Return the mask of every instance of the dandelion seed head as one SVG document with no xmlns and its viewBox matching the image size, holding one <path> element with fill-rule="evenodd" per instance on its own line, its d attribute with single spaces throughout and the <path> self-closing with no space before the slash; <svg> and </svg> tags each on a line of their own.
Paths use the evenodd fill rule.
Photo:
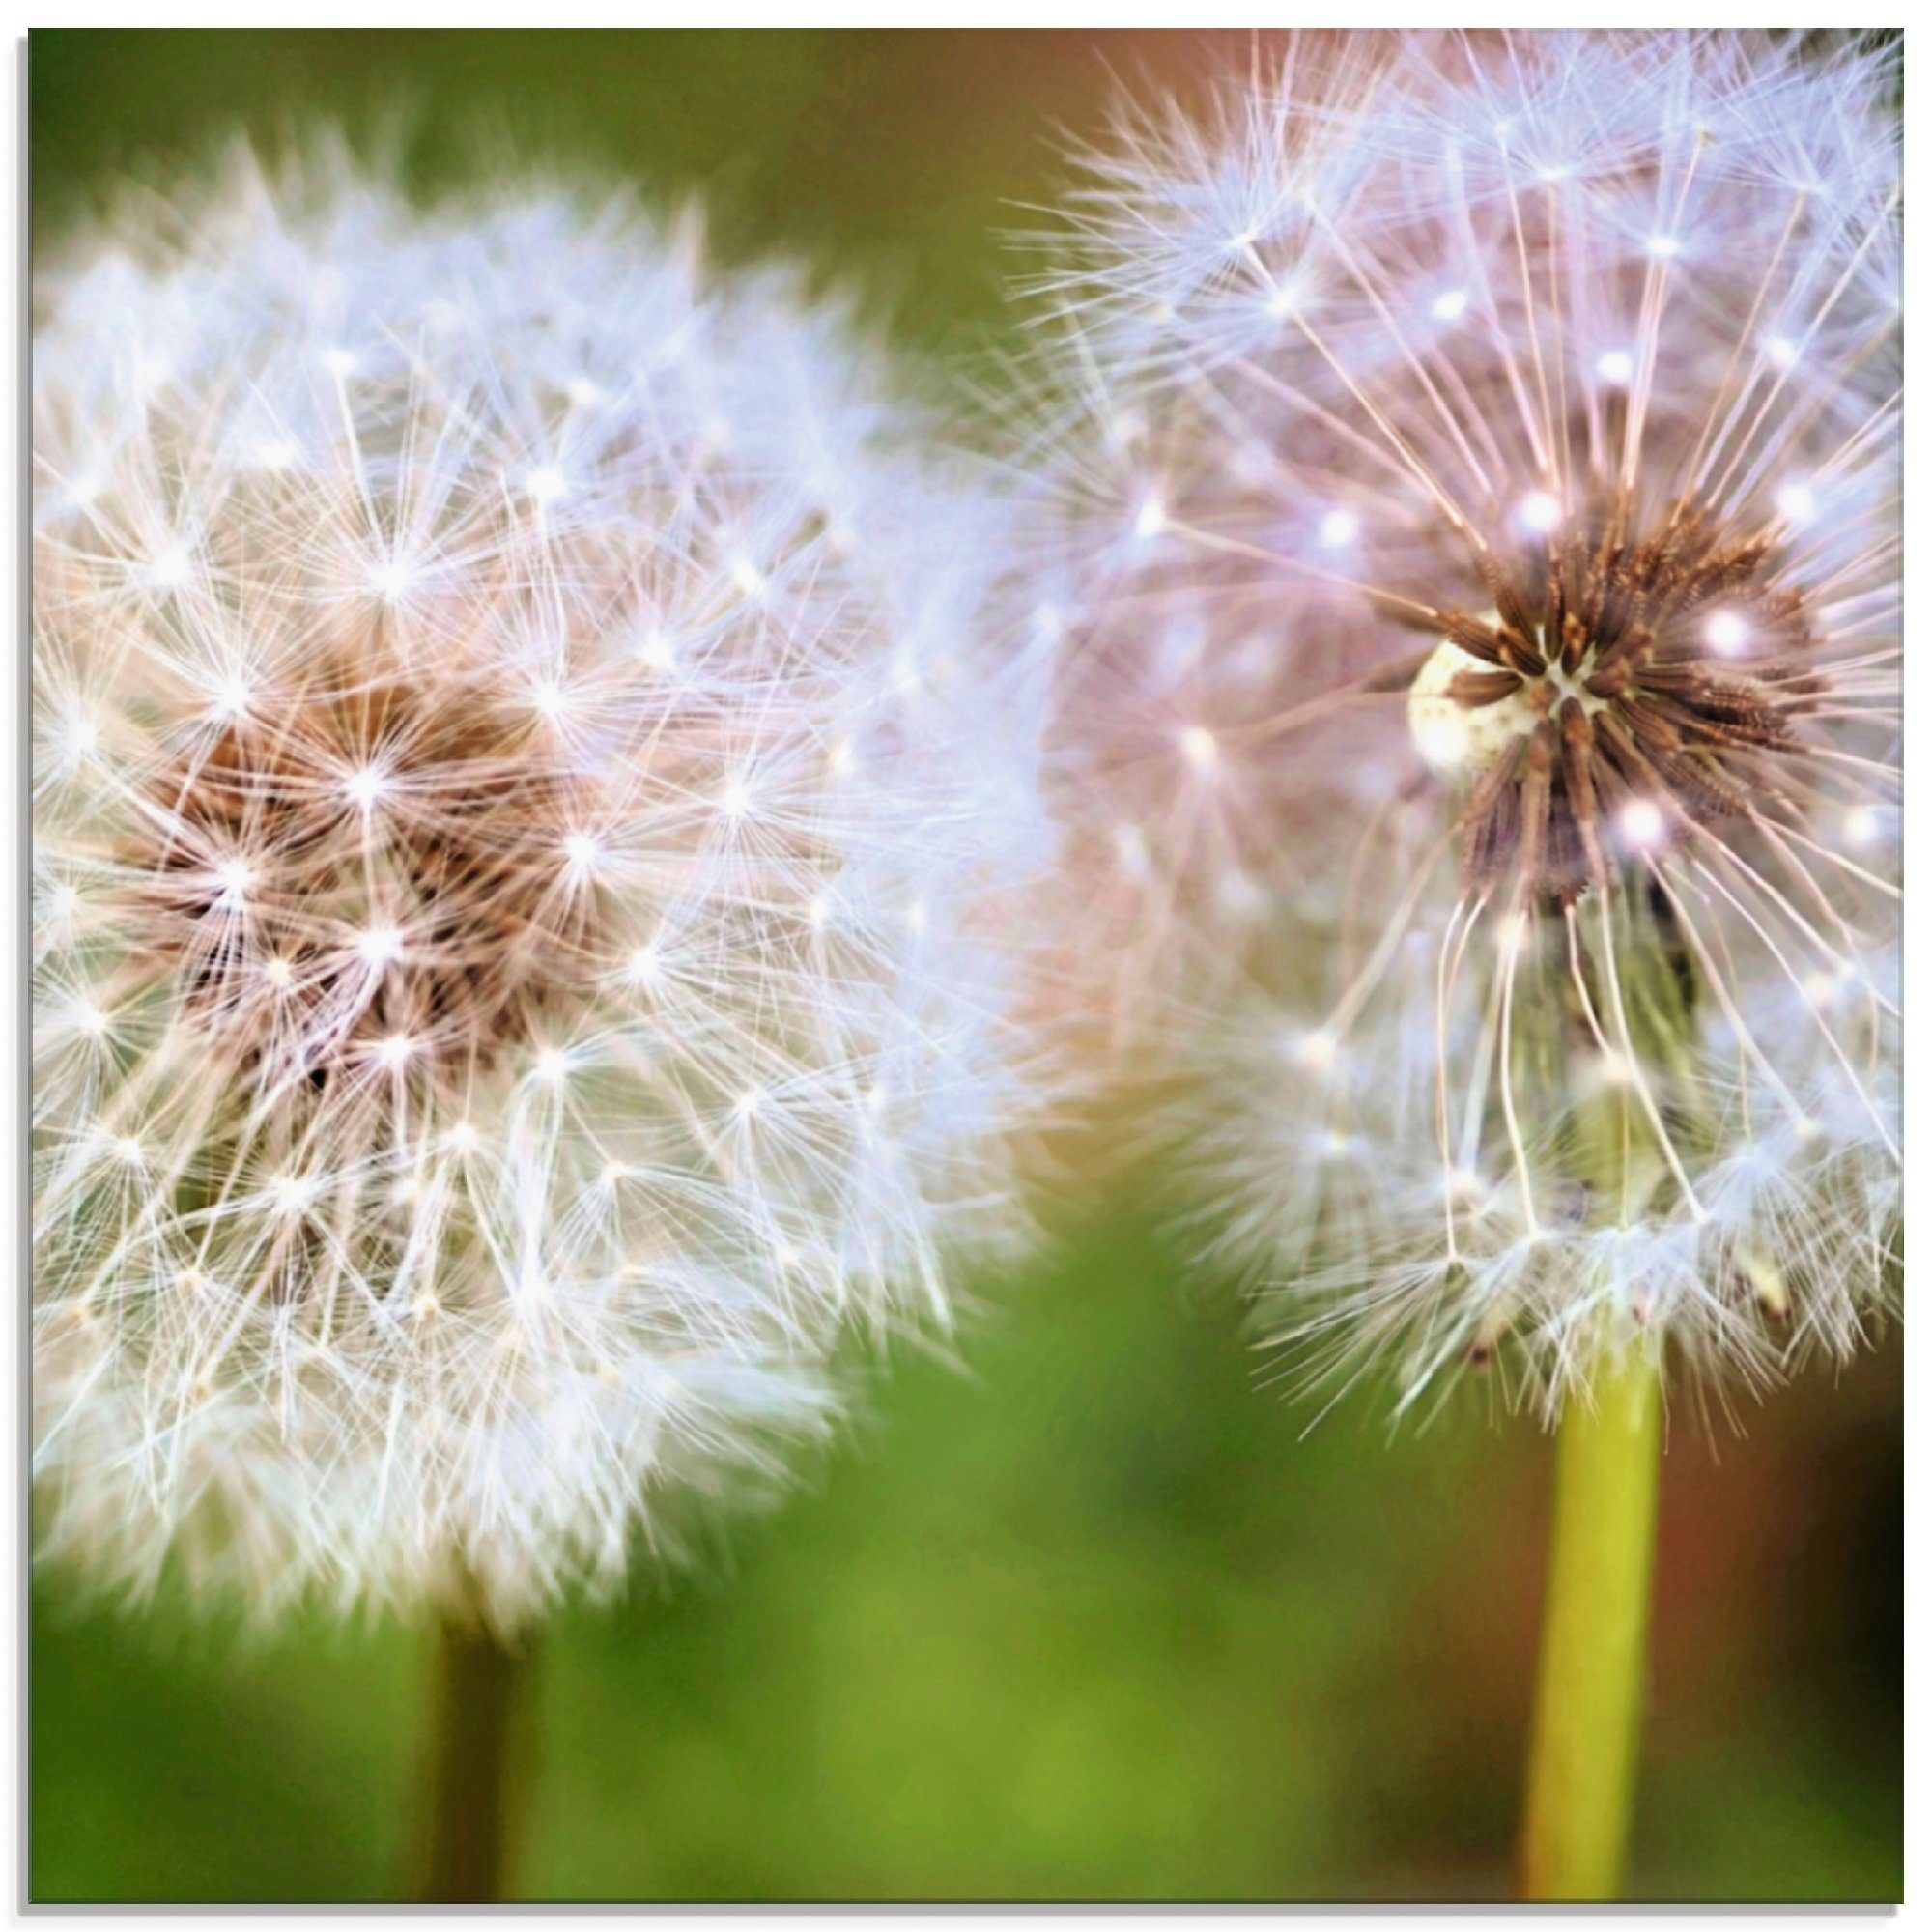
<svg viewBox="0 0 1932 1932">
<path fill-rule="evenodd" d="M 1268 1329 L 1310 1378 L 1388 1368 L 1405 1407 L 1475 1363 L 1548 1412 L 1613 1350 L 1668 1350 L 1690 1371 L 1768 1381 L 1815 1350 L 1845 1351 L 1896 1296 L 1898 1184 L 1899 397 L 1897 53 L 1871 37 L 1647 32 L 1293 37 L 1271 71 L 1241 74 L 1203 105 L 1127 103 L 1038 243 L 1046 351 L 1032 436 L 1063 623 L 1051 780 L 1084 880 L 1073 954 L 1093 962 L 1122 1079 L 1151 1065 L 1190 1203 L 1227 1249 L 1264 1275 Z M 1163 543 L 1122 547 L 1149 473 L 1163 477 Z M 1220 753 L 1211 790 L 1172 753 L 1186 728 L 1210 729 Z M 1302 291 L 1290 326 L 1262 328 L 1257 312 L 1289 272 Z M 1226 209 L 1250 210 L 1251 242 L 1230 251 Z M 1137 866 L 1117 862 L 1120 824 L 1141 832 Z M 1308 1157 L 1331 1134 L 1366 1154 Z"/>
<path fill-rule="evenodd" d="M 250 171 L 78 240 L 43 280 L 36 343 L 36 1406 L 43 1557 L 138 1591 L 166 1570 L 267 1611 L 298 1600 L 406 1605 L 471 1584 L 499 1622 L 518 1622 L 573 1583 L 614 1587 L 635 1543 L 675 1555 L 684 1509 L 773 1488 L 787 1443 L 823 1433 L 839 1323 L 886 1328 L 941 1316 L 953 1255 L 1004 1251 L 1021 1230 L 1010 1138 L 1038 1106 L 1017 893 L 1046 849 L 1036 774 L 1039 697 L 984 645 L 1008 513 L 934 462 L 927 426 L 878 374 L 879 350 L 781 274 L 724 276 L 633 212 L 541 198 L 413 213 L 325 154 L 285 181 Z M 166 384 L 144 385 L 125 343 L 166 347 Z M 82 471 L 97 481 L 84 522 L 64 501 Z"/>
</svg>

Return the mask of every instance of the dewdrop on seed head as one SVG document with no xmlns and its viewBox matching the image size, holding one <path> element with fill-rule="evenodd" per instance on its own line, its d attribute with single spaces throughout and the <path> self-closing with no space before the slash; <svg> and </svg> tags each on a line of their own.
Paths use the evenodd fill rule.
<svg viewBox="0 0 1932 1932">
<path fill-rule="evenodd" d="M 35 540 L 36 872 L 35 1422 L 40 1555 L 135 1591 L 175 1566 L 197 1587 L 268 1610 L 299 1599 L 405 1604 L 463 1587 L 511 1624 L 573 1582 L 615 1583 L 637 1540 L 663 1548 L 686 1504 L 769 1488 L 787 1439 L 822 1432 L 832 1406 L 825 1359 L 845 1318 L 881 1329 L 942 1314 L 949 1257 L 1007 1242 L 1017 1222 L 1007 1137 L 1033 1106 L 1011 893 L 1038 845 L 1026 696 L 968 644 L 1004 549 L 996 511 L 915 458 L 925 433 L 868 372 L 877 355 L 781 278 L 721 279 L 634 213 L 538 200 L 419 216 L 343 167 L 280 185 L 242 172 L 222 191 L 79 245 L 38 292 L 36 460 L 45 500 Z M 167 351 L 167 384 L 131 390 L 129 341 Z M 81 456 L 98 483 L 81 519 L 65 497 Z"/>
<path fill-rule="evenodd" d="M 1294 37 L 1272 73 L 1233 75 L 1206 108 L 1127 106 L 1085 171 L 1034 285 L 1065 345 L 1032 425 L 1065 635 L 1050 773 L 1070 851 L 1095 851 L 1122 819 L 1141 831 L 1140 866 L 1065 901 L 1104 923 L 1067 948 L 1098 976 L 1121 1065 L 1163 1077 L 1175 1161 L 1230 1249 L 1264 1270 L 1269 1330 L 1314 1377 L 1389 1365 L 1406 1406 L 1465 1362 L 1493 1363 L 1514 1394 L 1549 1404 L 1627 1348 L 1764 1381 L 1812 1350 L 1848 1351 L 1895 1296 L 1899 1201 L 1899 150 L 1895 49 L 1868 37 L 1647 32 Z M 1125 552 L 1113 535 L 1144 474 L 1167 478 L 1163 544 Z M 1299 291 L 1293 328 L 1257 326 L 1265 294 L 1291 271 Z M 1218 753 L 1211 791 L 1187 768 L 1182 728 L 1211 728 Z M 1242 250 L 1216 241 L 1227 206 L 1256 211 Z M 1125 462 L 1103 427 L 1129 413 L 1144 427 Z M 1228 916 L 1229 876 L 1272 916 Z"/>
</svg>

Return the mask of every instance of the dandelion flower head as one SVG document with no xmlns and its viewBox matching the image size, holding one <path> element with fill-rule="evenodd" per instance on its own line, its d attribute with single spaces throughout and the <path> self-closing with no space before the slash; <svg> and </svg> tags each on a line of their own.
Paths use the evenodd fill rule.
<svg viewBox="0 0 1932 1932">
<path fill-rule="evenodd" d="M 1190 1077 L 1179 1121 L 1194 1182 L 1233 1246 L 1263 1261 L 1272 1327 L 1314 1374 L 1390 1366 L 1407 1403 L 1463 1362 L 1501 1359 L 1513 1394 L 1558 1396 L 1609 1349 L 1675 1347 L 1690 1365 L 1769 1377 L 1808 1348 L 1851 1349 L 1891 1290 L 1898 1197 L 1899 163 L 1896 47 L 1866 37 L 1651 32 L 1304 39 L 1200 106 L 1123 110 L 1112 141 L 1085 157 L 1038 277 L 1050 378 L 1035 429 L 1055 515 L 1063 810 L 1098 868 L 1114 854 L 1115 993 L 1123 1036 Z"/>
<path fill-rule="evenodd" d="M 215 191 L 132 209 L 70 250 L 39 291 L 35 349 L 35 1419 L 41 1549 L 113 1584 L 143 1588 L 173 1560 L 194 1583 L 267 1606 L 300 1596 L 407 1603 L 457 1583 L 513 1621 L 573 1578 L 610 1582 L 675 1499 L 734 1488 L 827 1415 L 826 1351 L 840 1325 L 945 1318 L 949 1252 L 1008 1238 L 1015 1196 L 1004 1141 L 1025 1104 L 1008 923 L 991 915 L 1036 851 L 1025 714 L 994 688 L 977 601 L 999 533 L 915 448 L 921 425 L 876 375 L 878 346 L 776 274 L 717 274 L 691 229 L 554 195 L 417 214 L 342 163 L 274 180 L 242 165 Z"/>
</svg>

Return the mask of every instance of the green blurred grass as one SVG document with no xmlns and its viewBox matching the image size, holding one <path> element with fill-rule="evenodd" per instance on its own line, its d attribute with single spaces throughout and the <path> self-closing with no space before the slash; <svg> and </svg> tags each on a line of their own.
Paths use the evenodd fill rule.
<svg viewBox="0 0 1932 1932">
<path fill-rule="evenodd" d="M 913 341 L 949 346 L 1004 322 L 1003 286 L 1012 268 L 993 231 L 1028 220 L 1010 202 L 1040 196 L 1061 125 L 1093 124 L 1113 66 L 1197 64 L 1206 37 L 715 31 L 617 34 L 571 31 L 52 32 L 32 35 L 30 61 L 35 213 L 52 229 L 71 219 L 105 184 L 196 156 L 238 129 L 270 146 L 325 116 L 361 141 L 395 140 L 412 185 L 434 188 L 516 158 L 631 183 L 663 203 L 699 192 L 726 258 L 777 247 L 865 292 Z"/>
<path fill-rule="evenodd" d="M 732 1564 L 555 1623 L 537 1658 L 537 1751 L 523 1888 L 549 1898 L 1476 1898 L 1504 1893 L 1535 1634 L 1547 1446 L 1532 1426 L 1489 1417 L 1480 1387 L 1432 1430 L 1388 1436 L 1383 1406 L 1365 1393 L 1302 1440 L 1307 1412 L 1261 1391 L 1230 1300 L 1196 1293 L 1121 1190 L 1033 1277 L 986 1285 L 960 1369 L 909 1357 L 879 1381 L 868 1421 L 789 1506 L 731 1536 Z M 913 346 L 950 353 L 1004 327 L 997 228 L 1051 179 L 1051 125 L 1092 126 L 1114 68 L 1177 73 L 1208 45 L 1196 36 L 36 33 L 30 54 L 36 238 L 58 234 L 115 178 L 168 169 L 237 126 L 271 140 L 315 112 L 367 134 L 402 118 L 406 168 L 424 186 L 508 152 L 633 181 L 661 201 L 701 190 L 727 256 L 778 247 L 862 290 Z M 1681 1405 L 1666 1477 L 1659 1635 L 1634 1889 L 1655 1898 L 1891 1899 L 1901 1890 L 1900 1389 L 1895 1348 L 1836 1379 L 1814 1375 L 1710 1443 Z M 419 1631 L 303 1628 L 250 1645 L 162 1609 L 136 1620 L 79 1609 L 48 1579 L 33 1611 L 31 1888 L 37 1900 L 303 1900 L 392 1897 L 406 1861 L 428 1651 Z"/>
</svg>

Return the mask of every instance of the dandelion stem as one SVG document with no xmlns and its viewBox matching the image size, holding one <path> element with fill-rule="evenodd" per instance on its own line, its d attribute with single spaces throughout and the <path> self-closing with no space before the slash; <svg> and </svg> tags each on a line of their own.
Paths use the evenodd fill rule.
<svg viewBox="0 0 1932 1932">
<path fill-rule="evenodd" d="M 433 1726 L 426 1758 L 425 1822 L 416 1896 L 420 1902 L 488 1902 L 508 1898 L 516 1801 L 522 1787 L 519 1717 L 528 1675 L 527 1650 L 511 1647 L 482 1621 L 451 1611 L 441 1615 L 435 1638 Z"/>
<path fill-rule="evenodd" d="M 1520 1894 L 1531 1901 L 1613 1900 L 1621 1890 L 1639 1741 L 1662 1426 L 1662 1399 L 1658 1366 L 1633 1350 L 1605 1369 L 1587 1399 L 1569 1402 L 1557 1436 L 1551 1547 L 1520 1858 Z"/>
</svg>

